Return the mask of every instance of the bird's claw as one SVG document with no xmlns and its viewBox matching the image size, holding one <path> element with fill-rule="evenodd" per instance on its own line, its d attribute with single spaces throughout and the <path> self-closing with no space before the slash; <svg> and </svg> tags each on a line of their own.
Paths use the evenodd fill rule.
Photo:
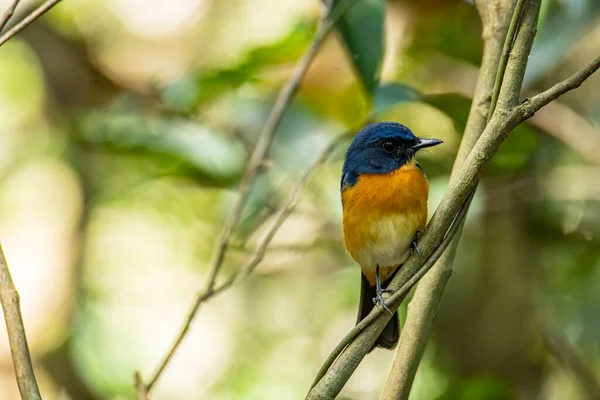
<svg viewBox="0 0 600 400">
<path fill-rule="evenodd" d="M 392 290 L 382 288 L 379 270 L 379 266 L 377 264 L 376 269 L 376 296 L 377 297 L 373 298 L 373 301 L 376 306 L 379 301 L 385 310 L 386 309 L 389 313 L 393 315 L 391 311 L 388 307 L 382 295 L 386 292 L 392 292 Z"/>
<path fill-rule="evenodd" d="M 377 290 L 376 297 L 373 298 L 373 301 L 376 306 L 378 302 L 380 302 L 383 308 L 393 315 L 391 311 L 388 307 L 383 297 L 383 293 L 389 293 L 393 292 L 392 290 L 384 289 L 379 289 L 381 290 Z"/>
<path fill-rule="evenodd" d="M 413 254 L 416 252 L 421 258 L 421 253 L 420 249 L 418 245 L 418 241 L 420 237 L 421 233 L 420 231 L 417 231 L 413 240 L 410 245 L 411 253 Z"/>
</svg>

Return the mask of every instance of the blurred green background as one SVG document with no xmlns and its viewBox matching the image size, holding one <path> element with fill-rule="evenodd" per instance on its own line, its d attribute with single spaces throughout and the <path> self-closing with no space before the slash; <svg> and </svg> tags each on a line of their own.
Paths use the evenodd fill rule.
<svg viewBox="0 0 600 400">
<path fill-rule="evenodd" d="M 38 379 L 45 399 L 134 399 L 133 371 L 149 378 L 173 341 L 198 291 L 204 288 L 217 237 L 235 201 L 239 180 L 274 98 L 313 37 L 322 8 L 318 0 L 66 0 L 0 49 L 0 238 L 19 292 Z M 597 73 L 580 88 L 545 108 L 510 136 L 486 171 L 465 227 L 452 276 L 410 399 L 588 399 L 580 380 L 546 346 L 535 320 L 541 313 L 553 333 L 563 337 L 597 378 L 600 374 L 600 77 Z M 480 22 L 472 1 L 358 1 L 367 8 L 346 16 L 340 33 L 330 36 L 310 69 L 275 135 L 266 165 L 257 178 L 223 269 L 224 276 L 249 259 L 297 178 L 331 139 L 362 122 L 373 104 L 378 120 L 396 120 L 409 126 L 417 135 L 441 137 L 446 144 L 419 156 L 431 182 L 430 211 L 434 210 L 445 191 L 470 104 L 482 51 Z M 326 355 L 355 322 L 359 290 L 359 269 L 345 253 L 342 242 L 339 185 L 344 143 L 308 184 L 299 205 L 275 238 L 264 260 L 250 278 L 207 303 L 154 392 L 153 399 L 302 399 Z M 538 35 L 528 68 L 526 91 L 531 94 L 569 76 L 600 52 L 600 2 L 593 0 L 544 0 Z M 378 350 L 366 358 L 342 392 L 343 399 L 377 399 L 394 353 Z M 0 329 L 0 399 L 18 399 L 6 335 Z M 15 21 L 37 2 L 23 0 Z"/>
</svg>

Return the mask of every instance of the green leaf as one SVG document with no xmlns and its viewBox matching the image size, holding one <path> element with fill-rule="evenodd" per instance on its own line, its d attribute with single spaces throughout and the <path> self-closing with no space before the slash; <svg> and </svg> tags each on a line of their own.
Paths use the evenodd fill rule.
<svg viewBox="0 0 600 400">
<path fill-rule="evenodd" d="M 337 12 L 344 12 L 346 7 L 350 7 L 336 24 L 342 40 L 348 52 L 351 62 L 360 81 L 365 90 L 367 97 L 371 98 L 380 81 L 380 69 L 383 57 L 384 47 L 384 32 L 385 0 L 335 0 L 332 16 L 334 19 Z"/>
<path fill-rule="evenodd" d="M 441 54 L 476 65 L 480 64 L 482 54 L 481 27 L 480 20 L 474 6 L 468 2 L 449 1 L 425 2 L 421 1 L 415 10 L 417 14 L 413 16 L 414 28 L 413 38 L 407 50 L 407 55 L 427 64 L 438 59 Z"/>
<path fill-rule="evenodd" d="M 451 386 L 442 396 L 438 397 L 438 400 L 452 400 L 456 399 L 483 400 L 503 400 L 512 398 L 507 383 L 495 377 L 478 376 L 467 380 L 460 381 Z"/>
<path fill-rule="evenodd" d="M 131 110 L 121 110 L 117 111 L 98 111 L 83 115 L 78 121 L 79 140 L 88 146 L 115 152 L 129 154 L 152 154 L 156 160 L 170 165 L 166 173 L 170 175 L 185 175 L 190 174 L 213 184 L 225 185 L 238 178 L 243 170 L 245 157 L 242 145 L 230 136 L 198 123 L 175 119 L 147 118 Z"/>
<path fill-rule="evenodd" d="M 238 64 L 199 71 L 180 78 L 163 89 L 161 93 L 161 99 L 168 107 L 181 111 L 190 110 L 217 99 L 221 96 L 238 88 L 247 83 L 254 83 L 259 81 L 258 77 L 263 70 L 271 67 L 297 60 L 308 45 L 314 35 L 314 25 L 302 23 L 295 26 L 289 34 L 277 42 L 254 48 L 249 51 Z"/>
</svg>

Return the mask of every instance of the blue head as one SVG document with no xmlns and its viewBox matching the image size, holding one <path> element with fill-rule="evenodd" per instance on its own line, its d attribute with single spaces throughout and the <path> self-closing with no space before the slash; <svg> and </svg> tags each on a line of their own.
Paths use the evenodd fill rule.
<svg viewBox="0 0 600 400">
<path fill-rule="evenodd" d="M 396 170 L 411 160 L 420 149 L 437 145 L 444 142 L 437 139 L 421 139 L 417 137 L 404 125 L 394 122 L 378 122 L 367 126 L 357 133 L 347 151 L 342 173 L 342 188 L 346 185 L 354 186 L 360 174 L 386 174 Z"/>
</svg>

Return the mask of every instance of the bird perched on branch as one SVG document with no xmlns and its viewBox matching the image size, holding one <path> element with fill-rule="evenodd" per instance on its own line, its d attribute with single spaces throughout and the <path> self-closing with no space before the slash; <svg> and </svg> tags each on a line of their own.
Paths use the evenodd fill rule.
<svg viewBox="0 0 600 400">
<path fill-rule="evenodd" d="M 422 139 L 417 137 L 404 125 L 393 122 L 379 122 L 367 126 L 358 132 L 347 151 L 342 173 L 341 190 L 343 213 L 343 234 L 346 248 L 352 257 L 361 267 L 361 294 L 357 323 L 368 315 L 378 302 L 389 311 L 382 295 L 395 273 L 413 251 L 419 251 L 417 243 L 419 233 L 425 228 L 428 213 L 427 206 L 429 187 L 427 179 L 415 158 L 416 151 L 443 143 L 437 139 Z M 389 349 L 395 347 L 399 337 L 398 313 L 394 314 L 374 345 Z"/>
</svg>

